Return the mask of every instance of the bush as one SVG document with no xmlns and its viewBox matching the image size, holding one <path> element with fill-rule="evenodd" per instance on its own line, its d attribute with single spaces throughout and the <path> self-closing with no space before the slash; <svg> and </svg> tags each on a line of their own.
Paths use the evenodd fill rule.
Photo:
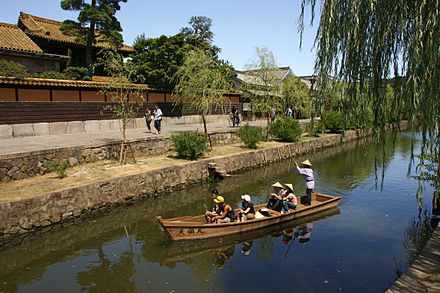
<svg viewBox="0 0 440 293">
<path fill-rule="evenodd" d="M 264 139 L 262 132 L 263 131 L 261 127 L 252 127 L 248 125 L 250 124 L 246 124 L 246 125 L 240 128 L 237 132 L 237 134 L 245 145 L 250 148 L 254 149 L 258 148 L 257 147 L 258 142 L 265 140 Z"/>
<path fill-rule="evenodd" d="M 278 139 L 285 142 L 290 142 L 297 141 L 301 137 L 302 131 L 302 127 L 298 121 L 286 116 L 281 116 L 276 121 L 271 124 L 270 129 L 273 136 Z"/>
<path fill-rule="evenodd" d="M 27 77 L 30 75 L 27 70 L 25 66 L 19 63 L 12 61 L 4 60 L 0 60 L 0 76 L 11 77 L 15 77 L 20 78 Z"/>
<path fill-rule="evenodd" d="M 181 134 L 175 135 L 170 135 L 173 142 L 175 149 L 180 157 L 187 158 L 193 160 L 201 156 L 207 147 L 206 140 L 206 136 L 191 132 L 186 132 Z"/>
<path fill-rule="evenodd" d="M 65 160 L 61 161 L 63 162 L 49 163 L 47 166 L 50 171 L 55 171 L 60 179 L 61 179 L 67 176 L 65 172 L 66 172 L 66 170 L 69 165 L 67 161 Z"/>
<path fill-rule="evenodd" d="M 66 75 L 62 73 L 54 71 L 48 71 L 46 72 L 36 73 L 32 76 L 37 78 L 54 79 L 68 79 Z"/>
<path fill-rule="evenodd" d="M 319 135 L 320 134 L 324 132 L 325 130 L 324 123 L 323 125 L 322 121 L 318 121 L 314 123 L 313 131 L 311 128 L 311 123 L 307 123 L 307 126 L 306 126 L 309 133 L 312 136 L 318 137 Z"/>
<path fill-rule="evenodd" d="M 330 130 L 330 132 L 335 133 L 340 133 L 343 131 L 344 127 L 344 117 L 340 112 L 334 111 L 328 111 L 330 112 L 325 112 L 323 115 L 323 123 L 326 129 Z"/>
<path fill-rule="evenodd" d="M 64 72 L 65 76 L 69 79 L 74 80 L 80 80 L 89 81 L 91 80 L 88 74 L 88 69 L 84 67 L 69 67 L 64 70 Z"/>
</svg>

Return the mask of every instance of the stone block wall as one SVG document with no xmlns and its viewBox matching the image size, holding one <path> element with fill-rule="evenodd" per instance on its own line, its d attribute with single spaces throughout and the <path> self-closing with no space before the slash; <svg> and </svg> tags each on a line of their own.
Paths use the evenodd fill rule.
<svg viewBox="0 0 440 293">
<path fill-rule="evenodd" d="M 106 119 L 102 120 L 69 121 L 65 122 L 44 122 L 34 123 L 6 124 L 0 125 L 0 138 L 8 138 L 34 136 L 47 135 L 55 135 L 77 133 L 90 133 L 102 131 L 108 131 L 119 130 L 121 126 L 120 120 L 116 119 Z M 202 124 L 201 115 L 185 115 L 187 116 L 173 117 L 164 117 L 162 124 L 164 126 L 194 124 Z M 222 123 L 227 124 L 229 117 L 228 115 L 209 115 L 207 118 L 207 123 Z M 139 128 L 145 128 L 146 126 L 144 118 L 137 118 L 129 122 L 128 129 Z"/>
<path fill-rule="evenodd" d="M 0 182 L 7 182 L 11 180 L 16 180 L 44 174 L 48 171 L 46 166 L 52 162 L 67 160 L 71 167 L 78 164 L 94 162 L 99 160 L 108 159 L 119 159 L 119 154 L 121 141 L 112 142 L 90 146 L 62 148 L 40 151 L 36 151 L 10 155 L 0 155 Z M 137 156 L 142 155 L 154 155 L 168 152 L 172 147 L 172 143 L 170 135 L 163 137 L 153 137 L 135 140 L 131 140 L 131 144 Z M 236 130 L 229 130 L 225 131 L 216 131 L 209 134 L 214 145 L 229 144 L 239 140 L 234 134 Z"/>
<path fill-rule="evenodd" d="M 86 216 L 98 210 L 106 208 L 110 205 L 119 204 L 132 200 L 147 197 L 160 192 L 176 188 L 181 188 L 189 184 L 209 179 L 209 163 L 214 163 L 228 173 L 232 173 L 286 159 L 297 155 L 320 150 L 328 147 L 358 139 L 373 133 L 365 132 L 350 131 L 343 137 L 339 135 L 334 135 L 302 141 L 260 150 L 256 150 L 190 162 L 174 166 L 166 167 L 137 174 L 97 182 L 85 185 L 52 192 L 26 199 L 10 202 L 0 203 L 0 246 L 9 239 L 21 234 L 37 230 L 56 223 L 67 221 L 80 216 Z M 89 155 L 93 154 L 92 150 Z"/>
</svg>

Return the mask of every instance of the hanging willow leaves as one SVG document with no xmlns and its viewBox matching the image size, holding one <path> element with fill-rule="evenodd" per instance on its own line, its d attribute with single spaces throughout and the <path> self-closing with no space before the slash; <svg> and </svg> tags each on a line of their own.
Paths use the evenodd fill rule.
<svg viewBox="0 0 440 293">
<path fill-rule="evenodd" d="M 346 95 L 341 110 L 351 121 L 355 121 L 358 127 L 364 128 L 368 125 L 365 116 L 370 106 L 373 113 L 373 125 L 376 130 L 383 130 L 390 116 L 397 120 L 405 118 L 422 132 L 422 144 L 421 157 L 425 158 L 419 167 L 422 178 L 436 178 L 430 182 L 436 189 L 437 196 L 439 189 L 439 172 L 438 167 L 440 160 L 439 152 L 440 136 L 439 130 L 440 114 L 440 25 L 440 9 L 438 0 L 431 1 L 417 0 L 408 1 L 394 0 L 323 0 L 321 4 L 321 17 L 315 43 L 317 50 L 315 69 L 322 77 L 319 81 L 321 90 L 324 90 L 327 83 L 326 76 L 333 75 L 347 84 Z M 305 8 L 311 6 L 313 24 L 317 0 L 302 0 L 299 27 L 302 36 Z M 386 85 L 392 81 L 395 93 L 393 102 L 387 101 Z M 432 173 L 428 177 L 423 175 L 425 164 L 433 164 L 428 169 Z"/>
<path fill-rule="evenodd" d="M 223 74 L 219 66 L 214 60 L 210 52 L 206 53 L 201 49 L 195 49 L 187 54 L 182 65 L 176 73 L 174 77 L 177 81 L 173 94 L 176 105 L 182 105 L 188 109 L 195 110 L 201 115 L 205 134 L 209 140 L 210 146 L 212 149 L 212 144 L 207 132 L 206 117 L 211 114 L 213 110 L 220 110 L 223 114 L 231 100 L 225 95 L 229 89 L 230 83 Z"/>
</svg>

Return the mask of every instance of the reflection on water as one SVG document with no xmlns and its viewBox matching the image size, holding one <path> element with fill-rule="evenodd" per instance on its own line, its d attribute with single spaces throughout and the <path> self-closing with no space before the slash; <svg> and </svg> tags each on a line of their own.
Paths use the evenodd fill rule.
<svg viewBox="0 0 440 293">
<path fill-rule="evenodd" d="M 424 247 L 431 236 L 435 228 L 431 226 L 431 216 L 428 210 L 426 208 L 421 211 L 417 217 L 412 218 L 404 232 L 405 240 L 403 244 L 404 248 L 408 251 L 408 257 L 407 261 L 411 264 L 416 258 L 420 253 Z"/>
<path fill-rule="evenodd" d="M 336 146 L 307 156 L 315 166 L 316 191 L 343 196 L 339 208 L 295 222 L 258 230 L 235 237 L 193 242 L 170 242 L 154 219 L 158 214 L 165 218 L 202 214 L 210 203 L 210 190 L 216 188 L 233 207 L 240 207 L 242 194 L 250 194 L 254 204 L 266 203 L 274 181 L 293 184 L 297 195 L 305 195 L 304 180 L 294 172 L 295 164 L 289 160 L 229 177 L 222 181 L 200 183 L 185 190 L 168 193 L 127 206 L 107 211 L 85 220 L 77 219 L 73 222 L 49 227 L 47 232 L 26 235 L 18 242 L 0 249 L 0 291 L 11 292 L 135 292 L 223 292 L 239 290 L 292 292 L 378 292 L 386 290 L 400 272 L 404 272 L 429 233 L 428 229 L 430 214 L 426 212 L 419 214 L 416 197 L 417 183 L 407 173 L 412 144 L 411 133 L 388 137 L 383 146 L 369 140 L 366 145 L 361 141 Z M 285 279 L 294 280 L 293 285 L 284 286 Z M 424 205 L 428 211 L 431 204 L 427 196 Z M 243 277 L 253 282 L 243 283 Z M 273 284 L 279 284 L 275 291 Z"/>
</svg>

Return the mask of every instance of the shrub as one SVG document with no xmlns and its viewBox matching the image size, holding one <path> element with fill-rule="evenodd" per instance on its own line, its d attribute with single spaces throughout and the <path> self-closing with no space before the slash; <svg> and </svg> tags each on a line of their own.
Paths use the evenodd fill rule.
<svg viewBox="0 0 440 293">
<path fill-rule="evenodd" d="M 11 77 L 15 77 L 20 78 L 27 77 L 30 75 L 27 70 L 25 66 L 19 63 L 12 61 L 4 60 L 0 60 L 0 76 Z"/>
<path fill-rule="evenodd" d="M 88 74 L 88 72 L 87 68 L 83 67 L 69 67 L 64 70 L 64 72 L 65 76 L 69 79 L 74 80 L 82 80 L 87 81 L 91 80 Z"/>
<path fill-rule="evenodd" d="M 57 161 L 56 163 L 49 163 L 47 166 L 50 171 L 55 171 L 60 179 L 61 179 L 67 176 L 66 172 L 65 174 L 67 168 L 69 165 L 67 161 L 65 160 L 64 160 L 61 162 Z"/>
<path fill-rule="evenodd" d="M 297 141 L 300 137 L 302 133 L 302 127 L 298 121 L 286 116 L 281 116 L 276 121 L 271 124 L 270 129 L 273 136 L 278 139 L 285 142 L 290 142 Z"/>
<path fill-rule="evenodd" d="M 63 73 L 58 72 L 54 71 L 46 71 L 48 72 L 43 72 L 34 74 L 33 77 L 39 78 L 52 79 L 68 79 L 66 75 Z"/>
<path fill-rule="evenodd" d="M 254 149 L 258 148 L 257 147 L 258 142 L 265 140 L 262 133 L 263 131 L 261 127 L 252 127 L 248 125 L 250 124 L 246 124 L 246 125 L 240 128 L 237 132 L 237 134 L 245 145 L 250 148 Z"/>
<path fill-rule="evenodd" d="M 344 127 L 344 117 L 340 112 L 334 111 L 328 111 L 330 112 L 325 112 L 323 115 L 323 123 L 326 129 L 330 130 L 330 132 L 335 133 L 340 133 L 343 131 Z"/>
<path fill-rule="evenodd" d="M 187 158 L 193 160 L 201 156 L 207 147 L 206 140 L 206 135 L 201 135 L 196 132 L 195 133 L 191 132 L 186 132 L 181 134 L 175 135 L 170 135 L 173 142 L 175 149 L 180 157 Z"/>
<path fill-rule="evenodd" d="M 323 125 L 322 121 L 318 121 L 314 123 L 313 131 L 311 128 L 311 123 L 307 123 L 307 126 L 306 126 L 309 133 L 312 136 L 318 137 L 319 135 L 320 134 L 324 132 L 325 130 L 324 123 Z"/>
</svg>

